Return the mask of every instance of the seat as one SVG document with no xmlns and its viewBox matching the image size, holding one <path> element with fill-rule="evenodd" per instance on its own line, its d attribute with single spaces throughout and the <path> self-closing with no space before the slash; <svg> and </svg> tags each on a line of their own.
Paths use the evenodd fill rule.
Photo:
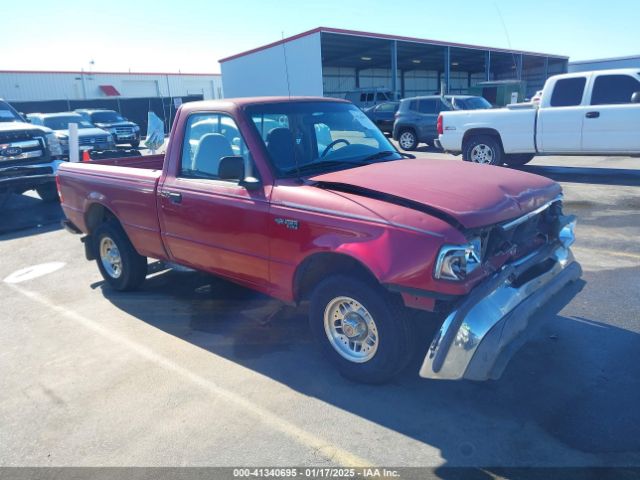
<svg viewBox="0 0 640 480">
<path fill-rule="evenodd" d="M 218 176 L 220 159 L 224 157 L 233 155 L 233 151 L 229 142 L 224 135 L 217 133 L 210 133 L 202 136 L 195 153 L 193 163 L 193 170 L 216 176 Z"/>
<path fill-rule="evenodd" d="M 277 168 L 280 170 L 288 170 L 296 166 L 295 151 L 295 143 L 293 135 L 290 129 L 283 127 L 278 127 L 271 130 L 267 137 L 267 148 L 272 160 Z"/>
</svg>

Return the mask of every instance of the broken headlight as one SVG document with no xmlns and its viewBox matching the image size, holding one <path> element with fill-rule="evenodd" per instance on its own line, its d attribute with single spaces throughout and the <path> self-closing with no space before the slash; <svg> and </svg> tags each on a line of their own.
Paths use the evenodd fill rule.
<svg viewBox="0 0 640 480">
<path fill-rule="evenodd" d="M 462 280 L 470 273 L 481 265 L 481 242 L 480 238 L 474 238 L 468 244 L 462 245 L 444 245 L 440 250 L 437 259 L 434 271 L 434 278 L 438 279 L 455 280 Z"/>
</svg>

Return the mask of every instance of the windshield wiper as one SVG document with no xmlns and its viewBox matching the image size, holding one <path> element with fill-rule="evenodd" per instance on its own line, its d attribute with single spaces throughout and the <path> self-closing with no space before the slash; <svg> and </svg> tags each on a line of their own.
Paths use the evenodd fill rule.
<svg viewBox="0 0 640 480">
<path fill-rule="evenodd" d="M 353 167 L 366 165 L 368 163 L 360 161 L 356 162 L 350 161 L 342 161 L 335 160 L 331 161 L 313 162 L 286 170 L 282 173 L 289 174 L 296 173 L 300 173 L 312 171 L 326 167 L 346 166 Z"/>
<path fill-rule="evenodd" d="M 373 160 L 381 159 L 393 154 L 398 154 L 405 158 L 415 159 L 415 155 L 408 154 L 393 150 L 383 150 L 385 151 L 380 151 L 366 157 L 361 161 L 366 162 Z M 391 161 L 398 159 L 388 160 Z"/>
</svg>

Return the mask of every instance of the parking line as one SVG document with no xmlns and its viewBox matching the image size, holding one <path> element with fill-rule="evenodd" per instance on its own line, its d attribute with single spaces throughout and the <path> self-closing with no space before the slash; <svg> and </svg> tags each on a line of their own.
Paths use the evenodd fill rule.
<svg viewBox="0 0 640 480">
<path fill-rule="evenodd" d="M 140 356 L 184 377 L 200 387 L 242 408 L 262 422 L 273 428 L 328 459 L 344 467 L 364 468 L 373 466 L 372 463 L 304 430 L 290 422 L 238 394 L 228 390 L 214 382 L 199 375 L 156 353 L 146 346 L 111 331 L 99 323 L 81 315 L 65 307 L 55 304 L 41 294 L 23 288 L 15 284 L 4 283 L 16 292 L 67 318 L 132 351 Z"/>
</svg>

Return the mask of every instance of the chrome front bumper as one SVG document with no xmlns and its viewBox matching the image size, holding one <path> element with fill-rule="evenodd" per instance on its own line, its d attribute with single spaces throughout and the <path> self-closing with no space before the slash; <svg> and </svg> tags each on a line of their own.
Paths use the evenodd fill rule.
<svg viewBox="0 0 640 480">
<path fill-rule="evenodd" d="M 454 380 L 458 379 L 483 380 L 499 378 L 513 351 L 513 342 L 527 327 L 532 314 L 569 283 L 578 279 L 582 272 L 571 251 L 567 246 L 558 243 L 505 266 L 477 287 L 449 314 L 432 342 L 420 370 L 420 376 L 425 378 Z"/>
</svg>

